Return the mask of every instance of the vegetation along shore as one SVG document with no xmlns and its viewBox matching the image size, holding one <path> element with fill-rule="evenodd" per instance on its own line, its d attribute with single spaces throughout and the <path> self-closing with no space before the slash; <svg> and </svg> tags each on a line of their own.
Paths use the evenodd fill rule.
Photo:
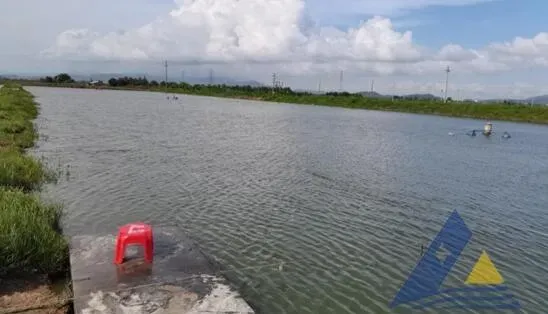
<svg viewBox="0 0 548 314">
<path fill-rule="evenodd" d="M 39 198 L 38 193 L 43 184 L 55 179 L 56 174 L 45 166 L 41 161 L 26 153 L 26 149 L 32 147 L 38 136 L 32 121 L 38 116 L 38 106 L 32 95 L 18 84 L 6 83 L 0 90 L 0 313 L 13 313 L 32 310 L 39 310 L 43 313 L 64 313 L 70 310 L 70 290 L 68 285 L 69 271 L 69 259 L 68 244 L 62 233 L 60 226 L 62 210 L 61 206 L 46 203 Z"/>
<path fill-rule="evenodd" d="M 481 119 L 502 120 L 543 124 L 548 124 L 548 106 L 542 105 L 533 106 L 509 102 L 491 103 L 484 103 L 472 101 L 451 101 L 445 102 L 440 99 L 427 100 L 416 97 L 406 97 L 378 98 L 360 94 L 344 93 L 334 93 L 316 94 L 294 91 L 286 87 L 264 87 L 192 84 L 169 82 L 166 87 L 165 82 L 150 81 L 143 77 L 126 77 L 112 78 L 106 82 L 98 81 L 90 82 L 73 80 L 69 74 L 62 73 L 53 77 L 46 77 L 35 80 L 18 80 L 17 82 L 23 85 L 63 87 L 151 91 L 244 99 L 249 99 L 265 101 L 338 107 L 411 113 Z"/>
</svg>

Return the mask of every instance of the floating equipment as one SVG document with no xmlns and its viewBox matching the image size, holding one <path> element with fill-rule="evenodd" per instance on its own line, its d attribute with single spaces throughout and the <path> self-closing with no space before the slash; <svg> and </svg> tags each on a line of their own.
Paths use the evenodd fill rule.
<svg viewBox="0 0 548 314">
<path fill-rule="evenodd" d="M 487 122 L 484 127 L 483 134 L 487 136 L 491 135 L 492 131 L 492 129 L 493 127 L 491 122 Z"/>
</svg>

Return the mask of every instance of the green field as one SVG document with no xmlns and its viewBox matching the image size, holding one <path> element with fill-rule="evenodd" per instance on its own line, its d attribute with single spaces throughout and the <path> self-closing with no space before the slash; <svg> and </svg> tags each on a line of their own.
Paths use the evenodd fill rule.
<svg viewBox="0 0 548 314">
<path fill-rule="evenodd" d="M 257 88 L 214 86 L 203 86 L 177 84 L 180 86 L 171 86 L 167 88 L 168 93 L 175 93 L 234 98 L 253 99 L 265 101 L 300 104 L 374 110 L 399 112 L 457 117 L 482 119 L 501 120 L 548 124 L 548 107 L 540 106 L 533 107 L 524 105 L 496 103 L 454 102 L 445 102 L 434 100 L 424 100 L 377 98 L 371 98 L 349 93 L 335 93 L 323 95 L 316 95 L 305 93 L 297 93 L 287 89 L 280 89 L 274 92 L 267 88 Z M 149 90 L 159 91 L 167 90 L 159 87 L 153 87 Z"/>
<path fill-rule="evenodd" d="M 25 149 L 33 146 L 37 136 L 33 121 L 38 116 L 38 106 L 30 93 L 23 89 L 20 85 L 9 83 L 0 88 L 0 278 L 10 278 L 35 274 L 42 275 L 48 275 L 64 273 L 68 268 L 68 245 L 60 230 L 60 220 L 62 212 L 59 206 L 45 203 L 40 200 L 36 193 L 44 183 L 53 178 L 53 174 L 37 159 L 25 153 Z"/>
</svg>

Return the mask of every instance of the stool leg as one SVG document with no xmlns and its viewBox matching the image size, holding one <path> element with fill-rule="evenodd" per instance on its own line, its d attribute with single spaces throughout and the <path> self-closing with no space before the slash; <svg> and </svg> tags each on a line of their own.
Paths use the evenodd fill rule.
<svg viewBox="0 0 548 314">
<path fill-rule="evenodd" d="M 153 261 L 153 240 L 151 236 L 147 236 L 145 240 L 146 243 L 144 243 L 145 251 L 145 259 L 148 263 L 152 263 Z"/>
<path fill-rule="evenodd" d="M 125 251 L 125 244 L 123 240 L 119 238 L 118 238 L 116 242 L 116 246 L 115 251 L 116 251 L 115 256 L 115 264 L 122 264 L 123 262 Z"/>
</svg>

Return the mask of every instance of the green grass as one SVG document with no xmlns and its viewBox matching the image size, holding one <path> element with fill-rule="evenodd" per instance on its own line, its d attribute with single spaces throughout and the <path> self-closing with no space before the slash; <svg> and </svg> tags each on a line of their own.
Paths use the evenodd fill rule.
<svg viewBox="0 0 548 314">
<path fill-rule="evenodd" d="M 33 146 L 37 136 L 32 120 L 38 116 L 38 108 L 32 95 L 23 89 L 19 85 L 9 84 L 5 84 L 0 90 L 0 148 L 13 147 L 21 149 L 29 148 Z"/>
<path fill-rule="evenodd" d="M 38 116 L 38 106 L 35 102 L 33 96 L 19 85 L 7 83 L 0 90 L 0 276 L 17 276 L 25 274 L 55 274 L 66 272 L 68 268 L 68 245 L 60 230 L 61 207 L 42 203 L 33 192 L 39 189 L 42 184 L 55 178 L 55 173 L 51 171 L 37 159 L 26 154 L 25 149 L 33 146 L 35 141 L 38 137 L 32 120 Z"/>
<path fill-rule="evenodd" d="M 168 88 L 168 92 L 173 93 L 190 94 L 206 96 L 255 99 L 265 101 L 311 105 L 328 106 L 355 109 L 362 109 L 435 115 L 466 118 L 501 120 L 544 124 L 548 124 L 548 106 L 531 106 L 515 104 L 462 102 L 451 102 L 445 103 L 441 101 L 400 99 L 382 98 L 370 98 L 355 94 L 323 95 L 315 95 L 303 93 L 296 93 L 286 89 L 275 93 L 263 89 L 223 88 L 219 86 L 206 86 L 198 87 L 190 85 Z M 158 87 L 150 90 L 159 91 L 164 91 Z"/>
<path fill-rule="evenodd" d="M 5 150 L 0 152 L 0 186 L 19 188 L 25 191 L 30 191 L 39 189 L 42 184 L 50 179 L 52 175 L 51 171 L 45 168 L 42 163 L 32 156 L 24 155 L 16 150 Z"/>
<path fill-rule="evenodd" d="M 59 206 L 43 204 L 37 196 L 20 191 L 2 187 L 0 191 L 0 275 L 37 273 L 42 274 L 51 274 L 65 271 L 67 267 L 68 245 L 66 241 L 60 234 L 60 220 L 62 212 Z"/>
<path fill-rule="evenodd" d="M 379 99 L 369 98 L 358 96 L 325 96 L 305 95 L 301 96 L 287 95 L 267 95 L 260 98 L 269 101 L 283 102 L 329 106 L 348 108 L 403 112 L 411 113 L 469 118 L 513 121 L 548 124 L 548 107 L 532 107 L 523 105 L 511 104 L 489 103 L 489 104 L 458 102 L 445 103 L 438 101 L 412 100 L 403 100 Z"/>
</svg>

